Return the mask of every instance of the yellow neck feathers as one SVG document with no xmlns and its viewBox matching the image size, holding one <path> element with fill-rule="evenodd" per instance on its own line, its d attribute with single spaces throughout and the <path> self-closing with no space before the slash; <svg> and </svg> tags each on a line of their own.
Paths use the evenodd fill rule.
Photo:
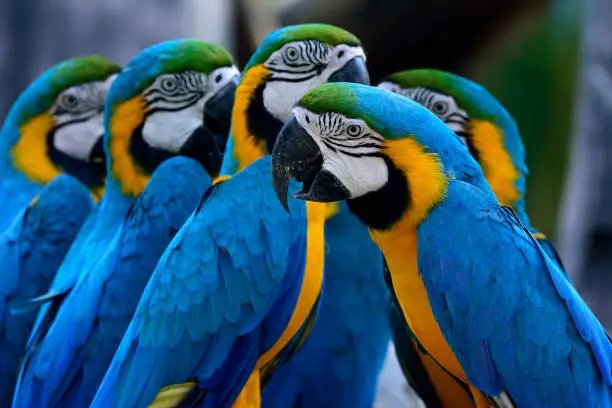
<svg viewBox="0 0 612 408">
<path fill-rule="evenodd" d="M 130 146 L 130 140 L 135 129 L 143 123 L 145 116 L 145 101 L 140 95 L 134 98 L 124 102 L 115 108 L 110 121 L 110 144 L 109 142 L 111 161 L 111 172 L 110 176 L 119 182 L 123 194 L 127 196 L 137 197 L 144 189 L 150 177 L 135 161 L 129 150 Z"/>
<path fill-rule="evenodd" d="M 245 72 L 236 93 L 232 117 L 232 137 L 234 145 L 233 155 L 238 163 L 238 171 L 242 170 L 253 162 L 266 154 L 264 140 L 258 140 L 256 136 L 252 134 L 248 126 L 247 119 L 247 112 L 256 89 L 261 85 L 270 73 L 270 71 L 262 65 L 257 65 Z"/>
<path fill-rule="evenodd" d="M 410 202 L 402 221 L 413 227 L 418 226 L 435 204 L 442 200 L 447 186 L 448 180 L 444 173 L 438 156 L 433 153 L 427 153 L 424 147 L 413 138 L 409 137 L 403 139 L 384 142 L 384 153 L 388 156 L 398 169 L 402 171 L 406 176 L 409 186 Z"/>
<path fill-rule="evenodd" d="M 30 180 L 44 185 L 48 183 L 63 172 L 51 160 L 47 152 L 47 136 L 53 129 L 56 123 L 52 116 L 46 112 L 33 118 L 19 128 L 20 138 L 11 151 L 12 158 L 15 168 L 21 172 Z"/>
<path fill-rule="evenodd" d="M 471 120 L 470 125 L 472 136 L 472 145 L 479 154 L 479 163 L 487 180 L 493 192 L 502 205 L 513 207 L 514 203 L 520 198 L 520 194 L 515 185 L 520 175 L 519 171 L 515 167 L 511 159 L 504 146 L 503 135 L 499 128 L 493 124 L 487 121 L 477 120 Z"/>
</svg>

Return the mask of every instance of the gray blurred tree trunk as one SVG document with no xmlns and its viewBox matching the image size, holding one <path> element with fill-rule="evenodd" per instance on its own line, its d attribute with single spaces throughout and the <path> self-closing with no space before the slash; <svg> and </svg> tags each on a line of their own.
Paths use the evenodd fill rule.
<svg viewBox="0 0 612 408">
<path fill-rule="evenodd" d="M 583 26 L 582 65 L 580 87 L 576 108 L 576 120 L 571 151 L 571 162 L 562 204 L 559 231 L 559 250 L 566 267 L 584 297 L 607 328 L 612 328 L 612 98 L 612 10 L 609 0 L 586 0 Z"/>
</svg>

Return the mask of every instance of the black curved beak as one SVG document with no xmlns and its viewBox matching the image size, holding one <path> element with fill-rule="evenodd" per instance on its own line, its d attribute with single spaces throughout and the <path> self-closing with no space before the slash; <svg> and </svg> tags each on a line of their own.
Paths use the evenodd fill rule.
<svg viewBox="0 0 612 408">
<path fill-rule="evenodd" d="M 370 80 L 364 57 L 356 57 L 349 61 L 341 68 L 329 77 L 328 82 L 349 82 L 370 85 Z"/>
<path fill-rule="evenodd" d="M 272 153 L 272 173 L 275 192 L 281 204 L 289 212 L 287 193 L 290 179 L 294 177 L 297 181 L 302 182 L 302 189 L 295 194 L 295 198 L 318 202 L 331 202 L 344 200 L 350 197 L 350 192 L 332 173 L 322 169 L 323 159 L 320 149 L 314 140 L 298 122 L 294 117 L 284 125 L 279 134 Z"/>
<path fill-rule="evenodd" d="M 196 129 L 180 150 L 179 154 L 195 159 L 202 165 L 211 177 L 215 177 L 219 173 L 223 158 L 223 154 L 230 129 L 235 93 L 239 81 L 239 77 L 235 76 L 222 88 L 212 97 L 207 101 L 204 107 L 203 124 Z"/>
<path fill-rule="evenodd" d="M 204 107 L 204 126 L 210 131 L 221 151 L 224 151 L 230 129 L 232 112 L 234 103 L 235 93 L 240 80 L 237 74 L 222 88 L 211 98 L 207 101 Z"/>
</svg>

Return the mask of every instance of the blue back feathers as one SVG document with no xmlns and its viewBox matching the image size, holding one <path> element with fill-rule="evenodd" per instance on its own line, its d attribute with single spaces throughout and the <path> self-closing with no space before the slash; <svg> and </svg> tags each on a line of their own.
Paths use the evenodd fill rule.
<svg viewBox="0 0 612 408">
<path fill-rule="evenodd" d="M 210 178 L 197 162 L 183 157 L 176 157 L 165 162 L 155 171 L 149 183 L 130 210 L 125 221 L 92 271 L 81 279 L 64 302 L 48 333 L 30 358 L 20 388 L 20 394 L 14 406 L 19 407 L 58 406 L 87 406 L 92 400 L 131 319 L 143 289 L 166 246 L 193 210 L 201 196 L 211 183 Z"/>
<path fill-rule="evenodd" d="M 0 260 L 3 270 L 3 278 L 0 287 L 0 371 L 0 407 L 10 403 L 19 362 L 25 350 L 26 343 L 35 318 L 35 314 L 12 314 L 10 310 L 11 304 L 33 298 L 47 291 L 56 272 L 85 219 L 92 208 L 92 202 L 88 191 L 80 182 L 68 175 L 61 175 L 48 184 L 43 190 L 35 203 L 20 213 L 9 228 L 4 230 L 0 238 Z"/>
<path fill-rule="evenodd" d="M 298 295 L 286 300 L 287 285 L 296 285 L 296 279 L 300 284 L 305 260 L 305 204 L 296 200 L 291 201 L 291 216 L 284 211 L 275 196 L 270 175 L 272 159 L 264 157 L 230 179 L 215 186 L 205 195 L 195 212 L 184 224 L 165 251 L 145 289 L 135 314 L 91 407 L 136 407 L 150 403 L 161 387 L 196 379 L 204 396 L 204 406 L 228 406 L 238 394 L 252 370 L 259 355 L 271 347 L 287 324 L 290 313 L 279 313 L 284 319 L 269 314 L 280 309 L 293 309 Z M 280 308 L 279 302 L 288 304 Z"/>
</svg>

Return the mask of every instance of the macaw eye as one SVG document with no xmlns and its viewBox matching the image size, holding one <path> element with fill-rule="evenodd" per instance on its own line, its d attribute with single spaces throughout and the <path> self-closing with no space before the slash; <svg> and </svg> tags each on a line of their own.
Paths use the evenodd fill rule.
<svg viewBox="0 0 612 408">
<path fill-rule="evenodd" d="M 351 137 L 357 137 L 361 135 L 362 131 L 361 127 L 360 126 L 355 124 L 352 124 L 348 126 L 346 130 L 347 135 Z"/>
<path fill-rule="evenodd" d="M 443 115 L 448 112 L 449 108 L 449 107 L 448 103 L 441 101 L 436 101 L 432 106 L 432 112 L 433 112 L 437 115 Z"/>
<path fill-rule="evenodd" d="M 177 82 L 175 78 L 163 78 L 161 82 L 161 89 L 167 92 L 172 92 L 176 90 L 178 86 Z"/>
<path fill-rule="evenodd" d="M 62 106 L 68 109 L 72 109 L 76 108 L 78 104 L 78 100 L 77 97 L 71 94 L 64 94 L 66 95 L 62 95 L 60 102 Z"/>
<path fill-rule="evenodd" d="M 290 46 L 285 49 L 284 54 L 285 59 L 289 62 L 294 62 L 298 60 L 299 56 L 299 52 L 297 48 L 293 46 Z"/>
</svg>

